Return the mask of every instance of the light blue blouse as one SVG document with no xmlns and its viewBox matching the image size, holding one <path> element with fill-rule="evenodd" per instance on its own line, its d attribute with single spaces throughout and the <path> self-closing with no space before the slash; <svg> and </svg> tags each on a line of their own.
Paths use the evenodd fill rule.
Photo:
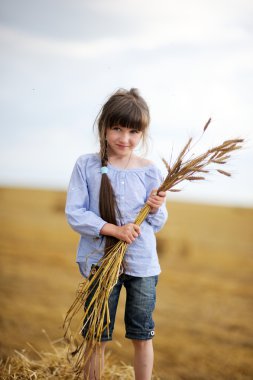
<svg viewBox="0 0 253 380">
<path fill-rule="evenodd" d="M 77 251 L 77 256 L 76 260 L 79 266 L 81 272 L 86 278 L 89 274 L 90 270 L 92 264 L 96 264 L 103 255 L 105 237 L 99 234 L 106 221 L 101 218 L 99 211 L 99 194 L 101 178 L 101 162 L 98 154 L 87 154 L 79 157 L 74 167 L 69 185 L 65 210 L 68 222 L 73 229 L 81 235 Z M 134 222 L 135 218 L 145 203 L 152 190 L 159 187 L 162 182 L 162 177 L 160 172 L 156 166 L 152 164 L 144 167 L 129 169 L 121 169 L 108 164 L 108 175 L 112 184 L 121 216 L 117 221 L 118 225 L 122 225 Z M 167 218 L 167 211 L 164 203 L 155 214 L 149 214 L 147 218 L 141 225 L 141 234 L 133 243 L 129 245 L 124 260 L 124 272 L 132 276 L 143 277 L 157 275 L 161 272 L 157 254 L 155 232 L 158 232 L 163 226 Z"/>
</svg>

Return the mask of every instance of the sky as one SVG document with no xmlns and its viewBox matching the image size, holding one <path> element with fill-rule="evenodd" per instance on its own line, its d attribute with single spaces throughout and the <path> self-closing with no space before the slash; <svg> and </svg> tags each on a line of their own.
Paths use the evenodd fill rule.
<svg viewBox="0 0 253 380">
<path fill-rule="evenodd" d="M 97 136 L 93 129 L 93 124 L 97 114 L 109 95 L 119 88 L 138 88 L 150 107 L 151 118 L 149 158 L 155 162 L 165 175 L 165 169 L 160 158 L 173 159 L 191 136 L 197 140 L 210 116 L 212 121 L 206 132 L 192 152 L 197 154 L 227 139 L 238 137 L 246 140 L 242 150 L 237 152 L 225 168 L 232 173 L 231 179 L 212 172 L 205 182 L 184 184 L 180 193 L 167 195 L 171 200 L 253 207 L 253 181 L 252 177 L 253 155 L 253 0 L 159 0 L 153 1 L 145 0 L 68 0 L 0 0 L 0 126 L 1 130 L 0 149 L 0 185 L 58 189 L 66 190 L 75 160 L 82 154 L 98 151 Z"/>
</svg>

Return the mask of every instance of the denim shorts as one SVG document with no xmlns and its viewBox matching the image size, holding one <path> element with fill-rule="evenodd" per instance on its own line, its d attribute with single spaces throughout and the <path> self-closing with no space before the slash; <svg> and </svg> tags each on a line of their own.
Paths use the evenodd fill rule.
<svg viewBox="0 0 253 380">
<path fill-rule="evenodd" d="M 124 317 L 125 323 L 126 338 L 140 340 L 145 340 L 152 339 L 155 334 L 154 328 L 155 326 L 152 316 L 155 307 L 156 299 L 156 287 L 158 280 L 158 276 L 144 277 L 137 277 L 128 275 L 123 273 L 120 277 L 116 285 L 115 285 L 109 298 L 110 321 L 109 330 L 105 328 L 100 341 L 108 341 L 112 340 L 112 337 L 120 292 L 123 284 L 126 290 L 126 294 L 125 315 Z M 88 324 L 86 324 L 82 331 L 83 338 L 85 338 L 87 332 Z M 85 305 L 85 309 L 88 305 L 90 299 L 88 299 Z"/>
</svg>

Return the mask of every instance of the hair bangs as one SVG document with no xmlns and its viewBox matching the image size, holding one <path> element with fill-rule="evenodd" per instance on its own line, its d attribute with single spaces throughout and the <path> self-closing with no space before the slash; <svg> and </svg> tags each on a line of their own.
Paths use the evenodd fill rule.
<svg viewBox="0 0 253 380">
<path fill-rule="evenodd" d="M 117 107 L 109 116 L 106 125 L 111 128 L 116 125 L 120 125 L 120 126 L 132 129 L 139 131 L 143 131 L 148 127 L 149 121 L 146 112 L 142 112 L 144 111 L 134 103 L 127 103 Z"/>
</svg>

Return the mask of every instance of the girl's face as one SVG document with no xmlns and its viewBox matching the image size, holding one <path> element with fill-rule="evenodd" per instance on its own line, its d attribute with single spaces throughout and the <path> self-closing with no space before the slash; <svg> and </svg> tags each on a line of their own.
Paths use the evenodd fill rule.
<svg viewBox="0 0 253 380">
<path fill-rule="evenodd" d="M 108 146 L 108 155 L 113 154 L 121 157 L 125 157 L 132 153 L 132 152 L 137 146 L 142 138 L 142 132 L 134 129 L 123 127 L 118 125 L 107 129 L 106 134 L 106 138 Z"/>
</svg>

